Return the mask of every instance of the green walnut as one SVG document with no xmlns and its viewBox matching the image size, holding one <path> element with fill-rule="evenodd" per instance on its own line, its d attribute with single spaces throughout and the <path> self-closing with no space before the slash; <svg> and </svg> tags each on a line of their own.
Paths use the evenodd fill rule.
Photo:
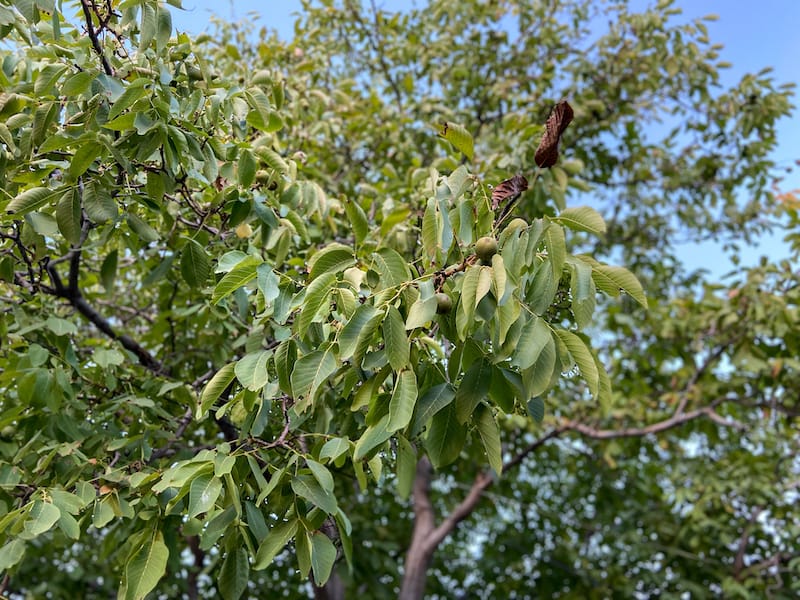
<svg viewBox="0 0 800 600">
<path fill-rule="evenodd" d="M 484 236 L 477 240 L 475 247 L 475 252 L 479 259 L 485 264 L 490 264 L 493 256 L 497 253 L 498 249 L 497 241 L 494 237 Z"/>
<path fill-rule="evenodd" d="M 435 295 L 437 302 L 437 308 L 436 310 L 437 314 L 444 314 L 449 313 L 452 309 L 453 303 L 451 298 L 447 294 L 440 292 Z"/>
</svg>

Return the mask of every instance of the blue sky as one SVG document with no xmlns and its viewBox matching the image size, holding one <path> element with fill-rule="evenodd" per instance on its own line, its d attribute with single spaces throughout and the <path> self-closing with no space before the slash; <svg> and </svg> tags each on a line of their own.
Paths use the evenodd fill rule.
<svg viewBox="0 0 800 600">
<path fill-rule="evenodd" d="M 800 82 L 800 37 L 796 34 L 800 21 L 800 0 L 763 0 L 755 3 L 750 0 L 677 0 L 676 6 L 683 10 L 682 20 L 713 14 L 720 16 L 717 21 L 708 23 L 711 42 L 723 44 L 721 59 L 732 63 L 733 67 L 723 72 L 723 84 L 731 85 L 747 73 L 755 73 L 768 66 L 774 68 L 774 77 L 777 83 Z M 173 23 L 177 29 L 197 33 L 204 31 L 209 25 L 209 15 L 214 14 L 233 21 L 255 18 L 257 23 L 276 29 L 283 39 L 291 39 L 295 14 L 301 10 L 300 0 L 183 0 L 184 11 L 173 10 Z M 794 116 L 781 122 L 779 128 L 779 146 L 773 156 L 780 166 L 791 167 L 800 156 L 800 119 Z M 687 244 L 681 252 L 683 258 L 689 265 L 700 255 L 707 260 L 712 256 L 717 256 L 712 265 L 696 265 L 710 268 L 717 275 L 727 272 L 729 264 L 718 249 L 710 244 L 702 247 Z M 755 264 L 761 254 L 769 254 L 773 259 L 786 255 L 787 251 L 779 236 L 764 240 L 743 264 Z M 377 0 L 377 5 L 388 10 L 395 10 L 425 4 L 424 0 Z M 800 172 L 796 169 L 786 176 L 781 186 L 783 191 L 800 189 Z M 633 7 L 643 7 L 655 3 L 647 0 L 630 0 Z"/>
</svg>

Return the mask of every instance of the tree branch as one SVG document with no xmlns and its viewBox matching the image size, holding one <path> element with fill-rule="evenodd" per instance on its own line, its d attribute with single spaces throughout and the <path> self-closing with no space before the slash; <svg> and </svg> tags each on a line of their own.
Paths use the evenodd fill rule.
<svg viewBox="0 0 800 600">
<path fill-rule="evenodd" d="M 716 413 L 714 409 L 721 401 L 717 401 L 708 406 L 688 412 L 676 413 L 671 417 L 644 427 L 616 429 L 599 429 L 582 423 L 566 420 L 563 425 L 566 430 L 576 431 L 586 437 L 599 440 L 634 437 L 641 437 L 651 434 L 656 434 L 679 426 L 685 423 L 704 416 L 721 425 L 741 430 L 746 429 L 745 425 L 736 421 L 727 419 Z"/>
<path fill-rule="evenodd" d="M 66 300 L 80 313 L 111 339 L 119 342 L 122 346 L 136 355 L 142 365 L 157 375 L 167 374 L 167 370 L 161 362 L 154 358 L 151 354 L 128 335 L 116 333 L 109 321 L 102 316 L 98 311 L 85 300 L 77 286 L 73 289 L 64 286 L 60 276 L 53 265 L 48 263 L 45 267 L 50 277 L 54 287 L 53 294 Z M 71 271 L 70 278 L 72 281 L 72 268 L 76 264 L 71 260 Z"/>
<path fill-rule="evenodd" d="M 98 30 L 95 30 L 92 17 L 92 11 L 97 12 L 93 0 L 81 0 L 81 4 L 83 11 L 87 27 L 87 32 L 93 48 L 99 57 L 101 61 L 104 72 L 109 76 L 113 76 L 113 70 L 104 53 L 97 34 Z M 104 28 L 101 23 L 100 32 Z"/>
<path fill-rule="evenodd" d="M 733 573 L 735 579 L 740 580 L 743 570 L 746 550 L 752 528 L 756 520 L 763 510 L 762 507 L 757 506 L 753 508 L 750 518 L 744 528 L 739 542 L 737 552 L 734 560 Z"/>
</svg>

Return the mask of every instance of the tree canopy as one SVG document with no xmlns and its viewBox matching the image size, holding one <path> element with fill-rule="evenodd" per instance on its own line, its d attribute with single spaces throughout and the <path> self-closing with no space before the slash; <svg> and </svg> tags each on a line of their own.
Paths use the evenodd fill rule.
<svg viewBox="0 0 800 600">
<path fill-rule="evenodd" d="M 217 22 L 214 33 L 193 37 L 172 27 L 179 0 L 0 0 L 0 483 L 0 592 L 18 598 L 270 597 L 369 598 L 538 597 L 796 597 L 800 583 L 798 417 L 800 200 L 782 188 L 773 158 L 779 119 L 791 114 L 791 86 L 773 81 L 768 69 L 723 87 L 724 51 L 709 38 L 705 19 L 681 23 L 670 0 L 636 12 L 624 0 L 434 1 L 398 14 L 355 0 L 306 0 L 291 42 L 251 25 Z M 686 240 L 718 240 L 735 260 L 777 229 L 785 227 L 792 257 L 768 257 L 719 281 L 679 263 L 675 247 Z"/>
</svg>

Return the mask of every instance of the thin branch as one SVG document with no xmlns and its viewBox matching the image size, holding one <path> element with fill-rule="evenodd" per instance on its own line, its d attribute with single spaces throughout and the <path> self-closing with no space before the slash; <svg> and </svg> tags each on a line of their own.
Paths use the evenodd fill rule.
<svg viewBox="0 0 800 600">
<path fill-rule="evenodd" d="M 568 430 L 575 431 L 586 437 L 599 440 L 634 437 L 641 437 L 651 434 L 656 434 L 679 426 L 700 417 L 706 417 L 723 426 L 730 427 L 741 430 L 746 429 L 745 425 L 736 421 L 727 419 L 715 412 L 714 407 L 720 403 L 716 402 L 709 406 L 683 413 L 675 414 L 671 417 L 644 427 L 616 429 L 600 429 L 581 423 L 573 421 L 564 421 L 564 427 Z"/>
<path fill-rule="evenodd" d="M 371 4 L 374 20 L 374 31 L 364 20 L 356 7 L 352 5 L 349 6 L 351 15 L 354 21 L 362 27 L 369 46 L 375 53 L 380 69 L 392 90 L 400 113 L 404 113 L 403 102 L 403 97 L 399 86 L 392 75 L 390 67 L 383 52 L 383 42 L 380 38 L 378 16 L 378 10 L 373 0 Z"/>
<path fill-rule="evenodd" d="M 457 527 L 459 523 L 467 518 L 475 509 L 482 496 L 483 492 L 494 482 L 494 478 L 487 472 L 480 472 L 476 477 L 467 495 L 433 531 L 429 535 L 426 541 L 426 545 L 429 545 L 432 550 L 442 542 L 447 535 Z"/>
<path fill-rule="evenodd" d="M 100 59 L 105 73 L 109 76 L 113 76 L 113 70 L 104 53 L 98 37 L 97 32 L 102 30 L 105 26 L 101 23 L 100 29 L 95 30 L 93 23 L 92 12 L 97 10 L 92 0 L 81 0 L 81 4 L 86 22 L 87 28 L 87 32 L 93 47 Z"/>
<path fill-rule="evenodd" d="M 725 419 L 713 410 L 724 400 L 720 400 L 706 407 L 692 411 L 674 415 L 669 418 L 644 427 L 616 429 L 600 429 L 575 421 L 564 420 L 561 425 L 553 429 L 527 446 L 502 466 L 505 473 L 520 465 L 527 457 L 549 441 L 569 432 L 575 432 L 587 438 L 601 440 L 632 437 L 641 437 L 665 431 L 702 417 L 706 417 L 723 426 L 744 429 L 746 426 L 736 421 Z M 440 542 L 474 511 L 485 490 L 494 483 L 494 478 L 486 472 L 481 472 L 476 477 L 467 495 L 450 513 L 441 523 L 426 536 L 426 547 L 432 552 Z M 418 475 L 415 482 L 414 497 L 416 518 L 433 518 L 433 511 L 426 488 L 416 489 L 420 480 L 418 467 Z"/>
<path fill-rule="evenodd" d="M 511 459 L 503 464 L 503 471 L 504 473 L 516 467 L 528 456 L 551 439 L 558 437 L 567 430 L 567 427 L 563 426 L 552 430 L 547 434 L 539 438 L 530 444 Z"/>
<path fill-rule="evenodd" d="M 684 387 L 681 400 L 676 410 L 676 414 L 682 413 L 685 409 L 688 402 L 691 390 L 697 383 L 702 375 L 706 373 L 711 366 L 718 360 L 731 344 L 735 343 L 741 339 L 741 334 L 735 336 L 727 342 L 718 346 L 714 351 L 709 354 L 706 358 L 696 369 Z"/>
<path fill-rule="evenodd" d="M 151 462 L 170 454 L 175 443 L 181 439 L 192 420 L 193 412 L 192 408 L 188 407 L 178 421 L 178 425 L 171 439 L 164 446 L 153 451 L 150 460 Z"/>
<path fill-rule="evenodd" d="M 744 528 L 739 541 L 738 547 L 733 566 L 733 576 L 738 580 L 742 574 L 747 546 L 752 528 L 757 518 L 765 510 L 761 507 L 757 506 L 753 508 L 750 518 Z"/>
</svg>

